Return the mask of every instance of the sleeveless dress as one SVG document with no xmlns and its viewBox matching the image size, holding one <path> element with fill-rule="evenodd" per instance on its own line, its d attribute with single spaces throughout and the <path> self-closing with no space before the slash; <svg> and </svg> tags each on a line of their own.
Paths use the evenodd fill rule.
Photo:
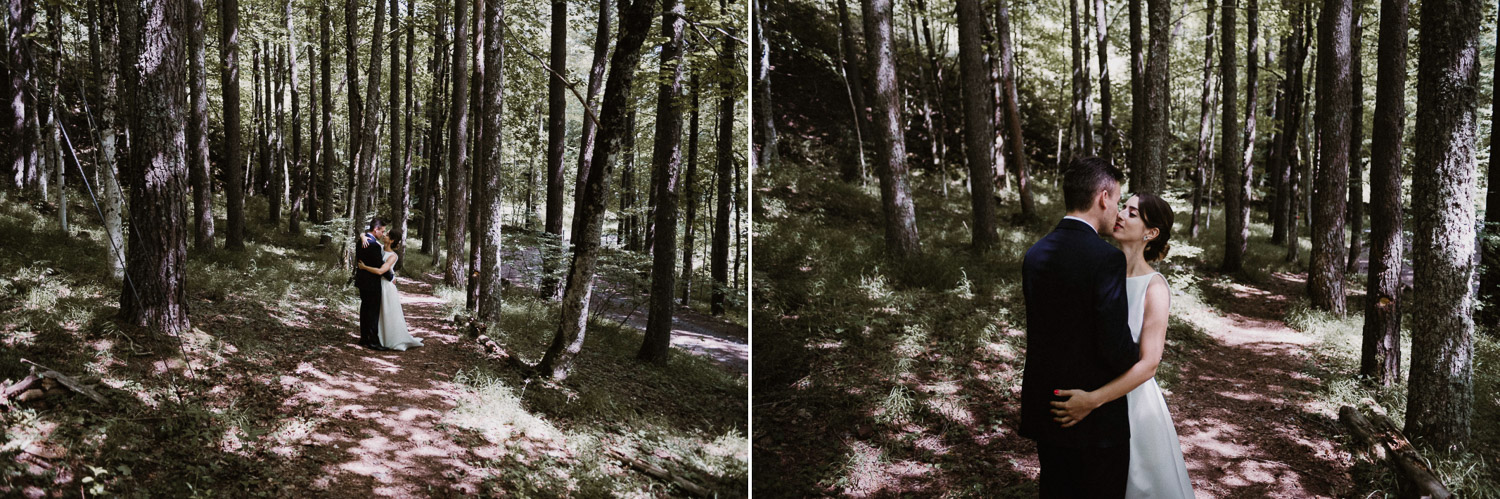
<svg viewBox="0 0 1500 499">
<path fill-rule="evenodd" d="M 1192 498 L 1194 495 L 1176 431 L 1163 395 L 1153 376 L 1127 394 L 1129 423 L 1131 431 L 1128 478 L 1125 497 L 1130 498 Z M 1160 273 L 1126 278 L 1128 309 L 1128 323 L 1133 339 L 1139 343 L 1144 311 L 1144 302 L 1149 285 Z"/>
<path fill-rule="evenodd" d="M 380 280 L 382 289 L 380 318 L 378 322 L 379 338 L 382 346 L 399 351 L 404 351 L 410 348 L 422 346 L 422 342 L 409 334 L 403 312 L 401 307 L 400 294 L 393 282 L 386 280 L 382 277 Z M 397 255 L 395 252 L 383 251 L 381 256 L 385 260 Z"/>
</svg>

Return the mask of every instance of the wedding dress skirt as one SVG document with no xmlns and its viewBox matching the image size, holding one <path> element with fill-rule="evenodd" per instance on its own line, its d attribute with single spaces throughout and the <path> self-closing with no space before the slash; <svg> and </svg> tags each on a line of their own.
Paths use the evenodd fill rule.
<svg viewBox="0 0 1500 499">
<path fill-rule="evenodd" d="M 1190 498 L 1194 497 L 1175 427 L 1159 385 L 1153 377 L 1127 394 L 1128 414 L 1131 435 L 1130 442 L 1128 478 L 1125 497 L 1130 498 Z M 1153 277 L 1160 274 L 1153 274 L 1127 278 L 1127 292 L 1129 312 L 1128 321 L 1134 339 L 1139 343 L 1144 307 L 1145 292 Z"/>
<path fill-rule="evenodd" d="M 424 345 L 421 341 L 410 335 L 401 305 L 400 294 L 393 282 L 380 278 L 382 289 L 380 318 L 378 323 L 379 337 L 382 346 L 393 350 L 402 351 Z M 395 253 L 386 252 L 384 257 L 388 258 Z"/>
</svg>

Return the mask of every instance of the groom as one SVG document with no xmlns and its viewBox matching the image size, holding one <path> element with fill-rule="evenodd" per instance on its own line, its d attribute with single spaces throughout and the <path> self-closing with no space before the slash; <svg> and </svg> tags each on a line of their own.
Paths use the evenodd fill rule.
<svg viewBox="0 0 1500 499">
<path fill-rule="evenodd" d="M 393 272 L 379 275 L 359 270 L 356 265 L 354 279 L 360 294 L 360 338 L 359 345 L 374 350 L 383 351 L 388 349 L 380 344 L 378 324 L 382 300 L 381 278 L 393 279 Z M 385 234 L 385 223 L 380 217 L 371 218 L 367 231 L 356 242 L 355 252 L 357 260 L 367 266 L 379 268 L 383 265 L 381 239 Z"/>
<path fill-rule="evenodd" d="M 1100 239 L 1100 230 L 1109 230 L 1115 225 L 1123 173 L 1104 159 L 1091 157 L 1075 159 L 1064 174 L 1063 187 L 1067 216 L 1049 233 L 1027 251 L 1023 265 L 1023 289 L 1026 305 L 1026 356 L 1022 387 L 1020 435 L 1036 441 L 1040 466 L 1040 497 L 1123 497 L 1127 478 L 1130 433 L 1125 396 L 1096 408 L 1089 417 L 1067 428 L 1054 421 L 1049 402 L 1057 399 L 1055 389 L 1078 386 L 1081 390 L 1096 390 L 1129 369 L 1139 359 L 1139 350 L 1128 329 L 1125 287 L 1125 259 L 1120 250 Z"/>
</svg>

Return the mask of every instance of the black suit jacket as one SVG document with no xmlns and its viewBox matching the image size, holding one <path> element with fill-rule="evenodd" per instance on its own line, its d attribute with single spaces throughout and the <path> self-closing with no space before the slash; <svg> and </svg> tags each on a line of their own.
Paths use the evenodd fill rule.
<svg viewBox="0 0 1500 499">
<path fill-rule="evenodd" d="M 378 240 L 368 234 L 362 234 L 355 242 L 355 251 L 357 260 L 367 266 L 378 268 L 384 265 L 382 247 Z M 374 286 L 379 286 L 379 279 L 383 277 L 387 280 L 393 280 L 394 275 L 393 271 L 388 271 L 384 274 L 378 275 L 360 269 L 356 266 L 355 271 L 355 283 L 357 287 Z"/>
<path fill-rule="evenodd" d="M 1026 357 L 1022 384 L 1021 435 L 1044 444 L 1075 448 L 1102 447 L 1127 444 L 1130 435 L 1125 396 L 1102 405 L 1073 427 L 1064 428 L 1053 420 L 1051 401 L 1060 399 L 1052 394 L 1055 389 L 1095 390 L 1125 372 L 1139 359 L 1139 346 L 1133 341 L 1127 325 L 1127 301 L 1125 289 L 1125 260 L 1122 252 L 1106 242 L 1087 223 L 1065 218 L 1054 230 L 1031 247 L 1025 255 L 1022 280 L 1026 306 Z"/>
</svg>

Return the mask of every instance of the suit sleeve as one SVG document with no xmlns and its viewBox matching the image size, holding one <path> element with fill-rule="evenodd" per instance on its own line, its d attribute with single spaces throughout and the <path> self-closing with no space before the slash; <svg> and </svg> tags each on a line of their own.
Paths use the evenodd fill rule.
<svg viewBox="0 0 1500 499">
<path fill-rule="evenodd" d="M 1125 279 L 1125 263 L 1123 254 L 1113 250 L 1101 263 L 1097 269 L 1094 301 L 1098 318 L 1096 339 L 1100 355 L 1111 370 L 1118 374 L 1126 371 L 1139 360 L 1139 346 L 1132 338 L 1128 326 L 1128 314 Z"/>
</svg>

